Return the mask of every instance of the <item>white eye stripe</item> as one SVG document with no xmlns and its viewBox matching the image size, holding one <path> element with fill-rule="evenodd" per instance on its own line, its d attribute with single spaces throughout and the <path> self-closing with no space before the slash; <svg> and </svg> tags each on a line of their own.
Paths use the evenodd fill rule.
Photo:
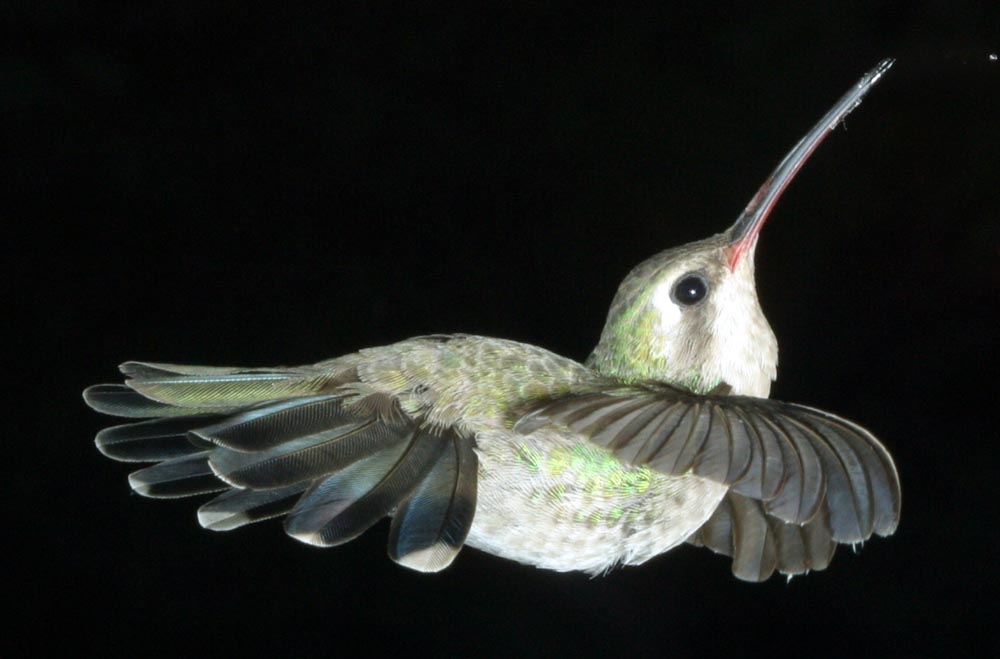
<svg viewBox="0 0 1000 659">
<path fill-rule="evenodd" d="M 672 296 L 673 282 L 669 281 L 665 281 L 657 285 L 653 292 L 651 300 L 653 305 L 659 313 L 660 319 L 660 331 L 665 332 L 675 326 L 680 319 L 682 314 L 682 310 L 678 304 L 674 301 Z"/>
</svg>

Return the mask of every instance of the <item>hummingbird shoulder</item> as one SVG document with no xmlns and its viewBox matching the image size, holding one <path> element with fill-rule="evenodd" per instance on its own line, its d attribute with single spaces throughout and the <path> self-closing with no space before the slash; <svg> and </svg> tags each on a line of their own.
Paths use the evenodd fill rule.
<svg viewBox="0 0 1000 659">
<path fill-rule="evenodd" d="M 389 555 L 402 565 L 426 572 L 447 568 L 465 544 L 542 568 L 600 573 L 618 564 L 639 564 L 685 541 L 731 557 L 735 576 L 757 582 L 777 571 L 789 575 L 827 567 L 836 546 L 894 532 L 900 516 L 900 483 L 890 454 L 870 432 L 832 413 L 767 399 L 777 362 L 777 342 L 760 308 L 753 279 L 753 258 L 758 232 L 782 189 L 825 136 L 860 100 L 892 62 L 883 62 L 854 86 L 793 149 L 727 232 L 655 255 L 628 274 L 613 301 L 601 338 L 585 365 L 524 343 L 470 335 L 428 335 L 299 367 L 229 368 L 131 362 L 122 365 L 125 383 L 92 386 L 83 395 L 93 409 L 131 421 L 99 432 L 95 442 L 102 453 L 118 461 L 153 463 L 128 476 L 134 491 L 149 497 L 212 495 L 197 511 L 203 527 L 223 532 L 266 519 L 281 518 L 287 535 L 315 546 L 334 546 L 350 541 L 384 518 L 390 518 Z"/>
</svg>

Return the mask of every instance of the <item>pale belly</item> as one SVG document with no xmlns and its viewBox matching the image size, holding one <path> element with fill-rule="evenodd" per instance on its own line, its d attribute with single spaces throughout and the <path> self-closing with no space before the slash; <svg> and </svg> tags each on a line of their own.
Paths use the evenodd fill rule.
<svg viewBox="0 0 1000 659">
<path fill-rule="evenodd" d="M 552 431 L 540 430 L 528 436 L 499 430 L 483 432 L 477 436 L 479 463 L 477 512 L 466 544 L 496 555 L 546 569 L 600 573 L 618 564 L 639 564 L 683 542 L 707 521 L 729 488 L 693 475 L 668 476 L 644 467 L 625 467 L 604 449 Z"/>
</svg>

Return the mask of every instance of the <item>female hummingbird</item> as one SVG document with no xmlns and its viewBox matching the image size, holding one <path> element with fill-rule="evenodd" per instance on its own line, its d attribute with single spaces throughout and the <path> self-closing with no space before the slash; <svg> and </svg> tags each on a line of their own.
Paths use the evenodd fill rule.
<svg viewBox="0 0 1000 659">
<path fill-rule="evenodd" d="M 462 334 L 424 336 L 299 367 L 231 368 L 128 362 L 120 366 L 126 383 L 89 387 L 84 401 L 102 413 L 143 420 L 102 430 L 95 440 L 100 451 L 115 460 L 156 463 L 129 475 L 133 490 L 150 498 L 214 494 L 198 511 L 199 523 L 210 530 L 227 530 L 279 516 L 288 535 L 313 545 L 334 546 L 355 538 L 384 517 L 390 517 L 389 555 L 404 566 L 428 572 L 447 568 L 464 544 L 527 564 L 555 570 L 601 573 L 618 564 L 639 564 L 686 541 L 732 557 L 735 576 L 757 582 L 777 571 L 789 575 L 827 567 L 836 546 L 894 532 L 900 514 L 900 488 L 895 466 L 886 449 L 865 429 L 827 412 L 766 398 L 776 373 L 777 341 L 757 303 L 753 259 L 758 233 L 779 196 L 816 147 L 862 99 L 893 63 L 886 59 L 856 83 L 785 157 L 735 223 L 722 234 L 656 254 L 630 272 L 615 295 L 599 344 L 583 365 L 530 344 Z"/>
</svg>

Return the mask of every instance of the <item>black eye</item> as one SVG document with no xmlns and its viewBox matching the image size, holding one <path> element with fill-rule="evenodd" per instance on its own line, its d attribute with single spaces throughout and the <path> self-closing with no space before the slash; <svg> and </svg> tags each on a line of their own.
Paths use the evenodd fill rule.
<svg viewBox="0 0 1000 659">
<path fill-rule="evenodd" d="M 691 273 L 683 276 L 675 285 L 672 292 L 673 299 L 679 304 L 687 306 L 695 304 L 703 300 L 708 295 L 708 282 L 702 275 Z"/>
</svg>

